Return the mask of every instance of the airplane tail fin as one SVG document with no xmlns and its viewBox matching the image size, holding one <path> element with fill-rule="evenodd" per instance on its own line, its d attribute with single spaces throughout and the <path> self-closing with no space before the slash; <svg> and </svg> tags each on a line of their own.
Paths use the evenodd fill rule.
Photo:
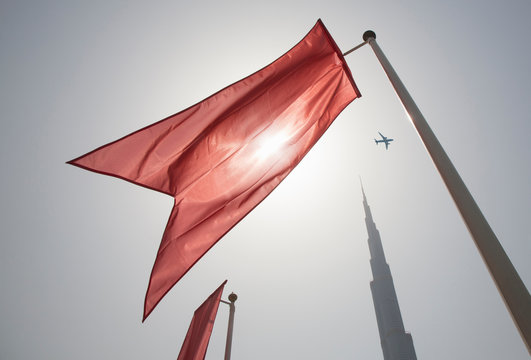
<svg viewBox="0 0 531 360">
<path fill-rule="evenodd" d="M 378 144 L 378 142 L 375 138 L 374 140 L 376 144 L 377 146 Z"/>
</svg>

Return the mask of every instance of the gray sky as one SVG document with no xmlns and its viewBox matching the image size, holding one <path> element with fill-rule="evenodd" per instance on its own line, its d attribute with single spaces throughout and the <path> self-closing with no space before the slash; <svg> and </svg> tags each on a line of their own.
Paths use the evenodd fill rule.
<svg viewBox="0 0 531 360">
<path fill-rule="evenodd" d="M 368 281 L 372 279 L 358 176 L 362 178 L 393 276 L 406 329 L 412 333 L 418 359 L 526 359 L 530 358 L 481 259 L 440 178 L 369 46 L 346 57 L 363 97 L 352 102 L 303 161 L 271 195 L 226 236 L 171 290 L 143 325 L 141 319 L 147 282 L 173 201 L 169 196 L 64 164 L 68 160 L 183 109 L 270 63 L 297 43 L 320 17 L 343 52 L 360 43 L 363 31 L 371 29 L 462 176 L 528 288 L 531 284 L 530 238 L 531 184 L 529 95 L 531 91 L 530 1 L 512 1 L 249 1 L 148 1 L 0 1 L 1 234 L 0 251 L 0 359 L 176 359 L 194 310 L 227 278 L 224 299 L 232 290 L 238 294 L 232 359 L 383 359 Z M 206 360 L 223 358 L 228 306 L 221 304 Z M 388 152 L 373 143 L 377 130 L 396 139 Z"/>
</svg>

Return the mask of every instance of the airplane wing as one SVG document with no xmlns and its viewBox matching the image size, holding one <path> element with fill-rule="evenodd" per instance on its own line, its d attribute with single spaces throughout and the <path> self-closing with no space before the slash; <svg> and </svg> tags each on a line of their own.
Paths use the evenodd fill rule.
<svg viewBox="0 0 531 360">
<path fill-rule="evenodd" d="M 384 135 L 379 132 L 378 131 L 379 134 L 382 138 L 383 139 L 385 140 L 386 138 Z"/>
<path fill-rule="evenodd" d="M 386 150 L 388 150 L 388 147 L 389 143 L 387 142 L 385 142 Z"/>
</svg>

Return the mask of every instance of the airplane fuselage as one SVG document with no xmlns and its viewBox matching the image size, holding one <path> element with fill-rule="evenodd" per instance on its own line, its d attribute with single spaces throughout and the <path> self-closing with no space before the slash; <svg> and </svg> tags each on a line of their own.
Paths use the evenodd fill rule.
<svg viewBox="0 0 531 360">
<path fill-rule="evenodd" d="M 380 143 L 385 143 L 386 149 L 387 151 L 389 144 L 389 143 L 393 141 L 393 139 L 390 139 L 386 137 L 379 132 L 380 135 L 382 139 L 383 140 L 379 140 L 375 139 L 374 140 L 377 146 L 379 142 Z"/>
</svg>

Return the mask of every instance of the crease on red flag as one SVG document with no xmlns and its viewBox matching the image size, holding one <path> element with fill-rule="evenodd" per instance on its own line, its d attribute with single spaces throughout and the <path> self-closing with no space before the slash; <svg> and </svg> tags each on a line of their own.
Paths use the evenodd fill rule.
<svg viewBox="0 0 531 360">
<path fill-rule="evenodd" d="M 344 58 L 320 19 L 309 33 L 295 46 L 274 62 L 251 75 L 223 89 L 193 106 L 90 152 L 68 163 L 85 169 L 116 177 L 170 195 L 175 199 L 151 273 L 144 305 L 144 320 L 165 295 L 212 246 L 266 197 L 296 166 L 346 106 L 360 95 Z"/>
<path fill-rule="evenodd" d="M 177 360 L 204 360 L 217 313 L 223 290 L 227 280 L 225 280 L 195 311 L 179 354 Z"/>
</svg>

